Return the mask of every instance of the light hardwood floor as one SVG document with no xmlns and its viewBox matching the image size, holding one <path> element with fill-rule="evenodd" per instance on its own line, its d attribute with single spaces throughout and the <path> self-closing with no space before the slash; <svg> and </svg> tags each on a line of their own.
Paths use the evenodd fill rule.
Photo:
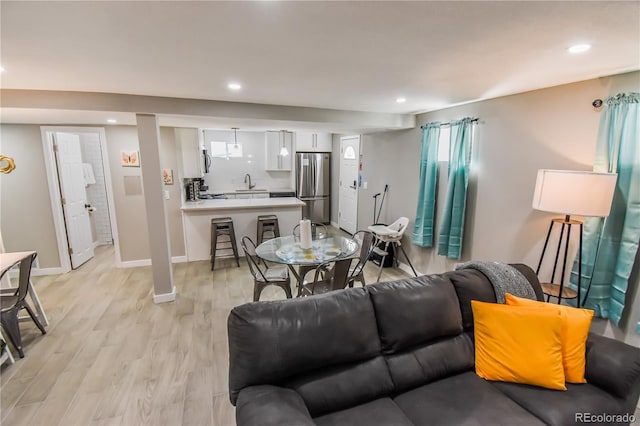
<svg viewBox="0 0 640 426">
<path fill-rule="evenodd" d="M 98 247 L 95 258 L 75 271 L 67 274 L 33 278 L 34 282 L 50 322 L 46 335 L 42 336 L 32 322 L 21 323 L 25 356 L 12 365 L 2 367 L 0 396 L 1 424 L 6 425 L 235 425 L 234 410 L 228 399 L 228 366 L 227 317 L 232 307 L 252 301 L 253 282 L 244 258 L 239 269 L 231 260 L 223 260 L 212 273 L 208 261 L 174 264 L 174 280 L 178 294 L 175 302 L 155 305 L 152 301 L 152 275 L 149 267 L 118 269 L 113 266 L 114 253 L 112 247 Z M 263 293 L 261 300 L 285 299 L 284 293 L 279 288 L 269 287 Z M 384 268 L 383 281 L 408 276 L 403 272 L 394 268 Z M 365 272 L 368 282 L 375 281 L 376 267 L 370 263 Z"/>
</svg>

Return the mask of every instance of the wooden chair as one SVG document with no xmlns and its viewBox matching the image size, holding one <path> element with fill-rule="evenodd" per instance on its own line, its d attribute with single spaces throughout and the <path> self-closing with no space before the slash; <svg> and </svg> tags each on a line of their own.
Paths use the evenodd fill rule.
<svg viewBox="0 0 640 426">
<path fill-rule="evenodd" d="M 20 262 L 19 270 L 19 286 L 15 289 L 10 289 L 0 293 L 0 322 L 9 339 L 18 352 L 20 358 L 24 358 L 21 336 L 19 326 L 19 313 L 22 309 L 26 309 L 31 318 L 43 335 L 46 334 L 45 328 L 39 321 L 31 307 L 27 304 L 26 299 L 30 278 L 32 264 L 36 257 L 36 252 L 31 255 Z"/>
<path fill-rule="evenodd" d="M 284 290 L 287 298 L 292 298 L 292 293 L 288 268 L 285 266 L 273 266 L 269 267 L 261 258 L 257 256 L 255 250 L 256 246 L 249 236 L 244 236 L 240 242 L 245 253 L 245 256 L 251 272 L 254 278 L 254 284 L 253 301 L 259 301 L 260 293 L 269 285 L 276 285 Z"/>
</svg>

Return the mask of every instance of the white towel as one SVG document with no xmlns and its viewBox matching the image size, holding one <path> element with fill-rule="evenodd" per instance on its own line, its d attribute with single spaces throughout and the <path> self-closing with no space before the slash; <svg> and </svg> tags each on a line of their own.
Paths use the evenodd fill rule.
<svg viewBox="0 0 640 426">
<path fill-rule="evenodd" d="M 83 171 L 85 187 L 91 184 L 96 184 L 96 181 L 92 166 L 90 163 L 84 163 L 82 164 L 83 168 Z"/>
</svg>

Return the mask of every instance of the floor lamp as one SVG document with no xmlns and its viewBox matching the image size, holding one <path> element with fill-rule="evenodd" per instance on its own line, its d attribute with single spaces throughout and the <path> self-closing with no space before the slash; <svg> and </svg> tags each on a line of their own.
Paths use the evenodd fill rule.
<svg viewBox="0 0 640 426">
<path fill-rule="evenodd" d="M 557 297 L 559 305 L 562 299 L 577 299 L 576 306 L 581 307 L 582 245 L 583 221 L 571 218 L 572 215 L 587 217 L 605 217 L 609 215 L 618 174 L 589 172 L 584 171 L 546 170 L 538 170 L 533 202 L 533 208 L 537 210 L 565 214 L 564 218 L 552 218 L 536 272 L 539 276 L 544 257 L 547 250 L 550 237 L 555 224 L 560 225 L 560 235 L 555 253 L 555 257 L 550 281 L 540 283 L 548 302 L 551 296 Z M 578 271 L 577 293 L 564 285 L 571 231 L 573 225 L 579 226 Z M 556 273 L 566 227 L 566 234 L 562 264 L 562 271 L 558 281 L 556 281 Z"/>
</svg>

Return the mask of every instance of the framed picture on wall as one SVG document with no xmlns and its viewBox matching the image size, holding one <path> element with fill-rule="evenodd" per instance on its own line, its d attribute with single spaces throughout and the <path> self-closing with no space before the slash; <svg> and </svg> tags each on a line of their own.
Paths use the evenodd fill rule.
<svg viewBox="0 0 640 426">
<path fill-rule="evenodd" d="M 121 167 L 140 167 L 140 160 L 138 151 L 121 151 Z"/>
<path fill-rule="evenodd" d="M 163 181 L 165 185 L 173 185 L 173 173 L 172 169 L 163 169 L 162 176 L 163 174 Z"/>
</svg>

